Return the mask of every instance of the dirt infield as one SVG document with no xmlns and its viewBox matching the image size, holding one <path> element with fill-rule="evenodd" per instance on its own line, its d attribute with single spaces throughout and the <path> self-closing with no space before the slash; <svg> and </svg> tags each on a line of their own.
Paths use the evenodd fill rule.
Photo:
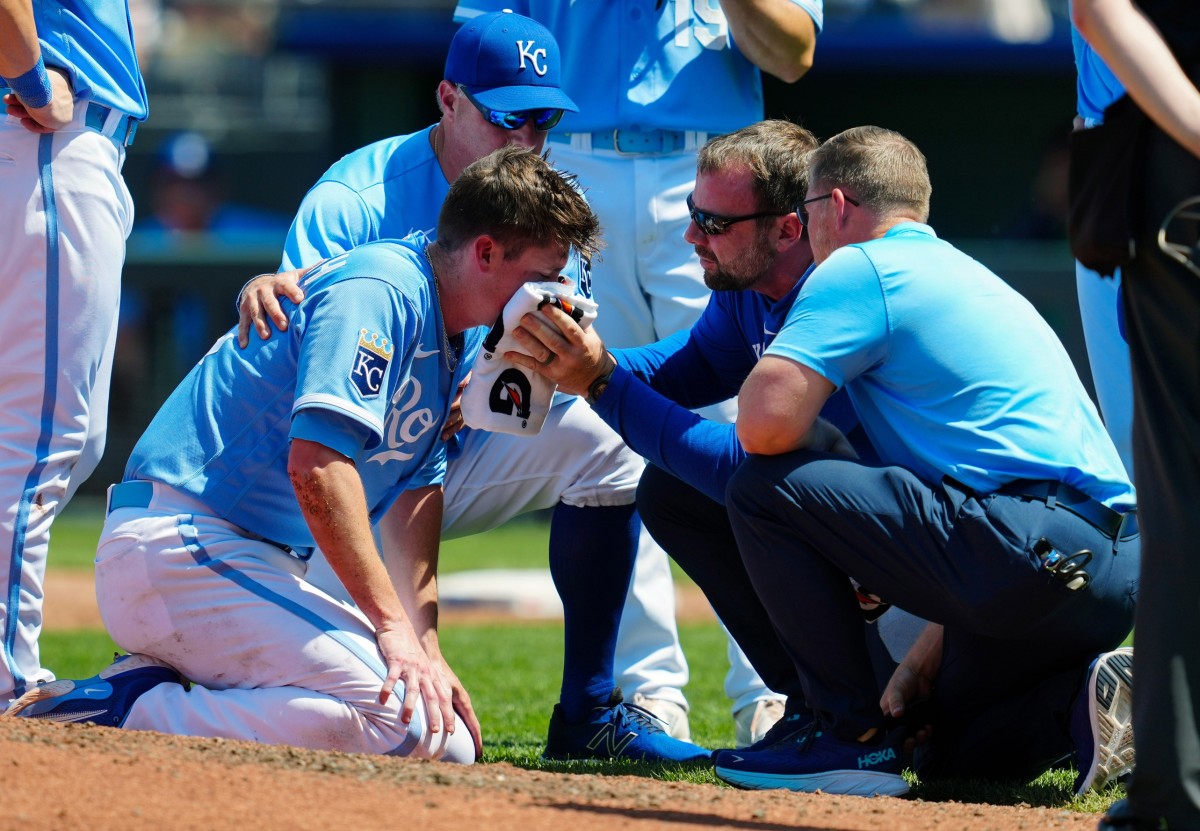
<svg viewBox="0 0 1200 831">
<path fill-rule="evenodd" d="M 498 764 L 464 767 L 391 758 L 347 755 L 211 739 L 193 739 L 83 725 L 46 724 L 16 719 L 0 719 L 0 829 L 81 829 L 111 831 L 145 828 L 210 830 L 245 827 L 261 831 L 390 828 L 453 831 L 468 828 L 529 831 L 716 828 L 817 831 L 990 831 L 1094 829 L 1097 817 L 1060 810 L 768 792 L 747 792 L 711 785 L 663 782 L 639 777 L 557 774 Z"/>
<path fill-rule="evenodd" d="M 1098 817 L 1055 809 L 793 794 L 784 792 L 747 792 L 719 786 L 663 782 L 642 777 L 563 774 L 492 764 L 472 767 L 254 745 L 249 743 L 121 731 L 87 725 L 48 724 L 0 718 L 0 831 L 34 828 L 109 831 L 144 828 L 213 831 L 244 826 L 260 831 L 400 826 L 421 831 L 456 831 L 473 826 L 488 831 L 562 831 L 611 831 L 617 829 L 702 829 L 715 828 L 816 831 L 1023 831 L 1095 829 Z M 51 572 L 48 579 L 46 626 L 55 630 L 100 626 L 90 572 Z M 685 591 L 680 594 L 680 616 L 691 620 L 712 615 L 700 593 Z"/>
</svg>

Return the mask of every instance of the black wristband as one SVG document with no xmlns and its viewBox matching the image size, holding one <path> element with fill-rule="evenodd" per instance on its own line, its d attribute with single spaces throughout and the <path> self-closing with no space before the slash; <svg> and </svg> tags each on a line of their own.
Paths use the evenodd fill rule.
<svg viewBox="0 0 1200 831">
<path fill-rule="evenodd" d="M 615 360 L 612 365 L 589 385 L 585 398 L 589 405 L 595 405 L 600 396 L 604 393 L 608 386 L 616 366 Z"/>
</svg>

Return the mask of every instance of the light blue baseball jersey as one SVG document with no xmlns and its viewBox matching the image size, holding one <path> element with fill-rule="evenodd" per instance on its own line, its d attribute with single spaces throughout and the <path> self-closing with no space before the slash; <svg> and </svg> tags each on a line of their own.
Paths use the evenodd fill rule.
<svg viewBox="0 0 1200 831">
<path fill-rule="evenodd" d="M 432 126 L 416 133 L 381 140 L 349 153 L 331 167 L 306 194 L 289 231 L 280 270 L 302 267 L 350 250 L 365 243 L 383 239 L 401 239 L 417 231 L 435 239 L 437 219 L 450 187 L 429 142 Z M 575 282 L 582 295 L 591 298 L 588 273 L 581 269 L 577 251 L 573 253 L 561 274 Z"/>
<path fill-rule="evenodd" d="M 302 202 L 286 240 L 281 269 L 297 268 L 350 250 L 364 243 L 382 239 L 400 239 L 418 230 L 432 236 L 449 186 L 430 144 L 431 127 L 416 133 L 385 139 L 356 150 L 335 163 L 308 192 Z"/>
<path fill-rule="evenodd" d="M 75 93 L 79 98 L 97 102 L 144 121 L 148 113 L 147 96 L 136 56 L 127 0 L 33 0 L 32 5 L 45 65 L 64 68 L 68 73 Z"/>
<path fill-rule="evenodd" d="M 1115 508 L 1131 507 L 1134 494 L 1116 450 L 1058 338 L 1027 300 L 978 262 L 937 238 L 930 226 L 906 222 L 891 229 L 883 238 L 838 249 L 808 277 L 779 334 L 765 352 L 804 364 L 847 392 L 870 439 L 884 462 L 905 467 L 932 484 L 948 476 L 980 492 L 990 492 L 1015 479 L 1062 481 Z"/>
<path fill-rule="evenodd" d="M 377 520 L 402 490 L 442 481 L 446 460 L 440 432 L 457 389 L 482 341 L 482 328 L 465 332 L 462 357 L 453 373 L 446 368 L 443 326 L 430 268 L 424 254 L 425 237 L 418 234 L 402 242 L 386 241 L 361 246 L 314 269 L 305 285 L 306 296 L 299 305 L 282 300 L 290 327 L 265 342 L 252 338 L 248 349 L 238 349 L 234 330 L 220 339 L 170 396 L 134 449 L 124 478 L 160 481 L 196 497 L 221 517 L 273 541 L 300 548 L 314 545 L 286 472 L 290 440 L 300 438 L 327 445 L 354 461 L 363 483 L 372 520 Z"/>
<path fill-rule="evenodd" d="M 1083 38 L 1076 28 L 1072 27 L 1071 32 L 1073 49 L 1077 71 L 1077 114 L 1084 118 L 1088 127 L 1102 123 L 1105 109 L 1125 93 L 1124 87 L 1099 56 Z"/>
<path fill-rule="evenodd" d="M 461 22 L 483 13 L 506 9 L 534 18 L 552 31 L 563 54 L 563 89 L 580 106 L 580 113 L 567 113 L 554 132 L 589 132 L 619 129 L 650 130 L 657 129 L 729 132 L 764 118 L 760 71 L 738 50 L 718 0 L 462 0 L 455 9 L 455 19 Z M 818 31 L 823 23 L 823 0 L 790 0 L 811 15 Z"/>
</svg>

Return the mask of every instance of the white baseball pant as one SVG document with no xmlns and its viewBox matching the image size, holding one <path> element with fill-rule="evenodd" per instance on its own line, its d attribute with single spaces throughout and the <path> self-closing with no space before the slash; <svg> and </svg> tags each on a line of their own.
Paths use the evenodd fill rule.
<svg viewBox="0 0 1200 831">
<path fill-rule="evenodd" d="M 4 252 L 0 290 L 0 482 L 0 631 L 0 706 L 40 682 L 52 680 L 54 674 L 41 666 L 38 642 L 42 621 L 43 585 L 51 524 L 76 488 L 93 470 L 103 448 L 125 243 L 133 221 L 133 204 L 121 174 L 125 148 L 85 126 L 86 105 L 77 101 L 75 120 L 67 128 L 42 136 L 25 130 L 16 118 L 0 116 L 0 249 Z"/>
<path fill-rule="evenodd" d="M 128 651 L 148 654 L 169 663 L 198 685 L 186 691 L 181 684 L 163 683 L 145 692 L 133 705 L 124 727 L 182 735 L 229 738 L 318 749 L 405 756 L 468 763 L 474 762 L 474 742 L 460 718 L 454 732 L 431 733 L 422 701 L 408 726 L 399 720 L 403 684 L 381 705 L 378 695 L 387 673 L 369 622 L 355 606 L 332 597 L 305 579 L 306 564 L 276 546 L 246 537 L 244 530 L 204 513 L 204 506 L 187 496 L 157 483 L 148 508 L 118 508 L 109 515 L 97 549 L 96 590 L 103 622 L 116 643 Z"/>
</svg>

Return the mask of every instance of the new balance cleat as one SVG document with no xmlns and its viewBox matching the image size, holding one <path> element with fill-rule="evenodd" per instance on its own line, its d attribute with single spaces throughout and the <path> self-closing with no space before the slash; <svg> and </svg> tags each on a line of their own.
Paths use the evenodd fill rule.
<svg viewBox="0 0 1200 831">
<path fill-rule="evenodd" d="M 887 795 L 898 796 L 908 792 L 908 785 L 901 775 L 902 765 L 900 747 L 886 734 L 876 742 L 845 741 L 821 730 L 818 722 L 812 720 L 804 729 L 796 731 L 787 741 L 779 741 L 761 750 L 723 750 L 715 755 L 716 776 L 731 784 L 746 789 L 786 789 L 796 791 L 865 796 Z"/>
<path fill-rule="evenodd" d="M 37 719 L 48 721 L 90 723 L 114 727 L 123 726 L 135 700 L 148 690 L 164 682 L 184 683 L 182 677 L 171 667 L 149 656 L 134 654 L 117 657 L 111 665 L 92 678 L 79 681 L 64 679 L 49 682 L 27 692 L 8 707 L 3 716 Z"/>
<path fill-rule="evenodd" d="M 586 718 L 576 722 L 568 722 L 557 704 L 551 718 L 547 743 L 542 757 L 548 760 L 591 759 L 625 759 L 656 762 L 691 763 L 708 763 L 712 751 L 668 736 L 666 723 L 641 707 L 623 702 L 620 690 L 616 688 L 605 706 L 594 708 Z"/>
<path fill-rule="evenodd" d="M 690 726 L 688 712 L 684 707 L 671 700 L 660 698 L 651 698 L 636 692 L 632 697 L 631 704 L 649 712 L 664 723 L 667 733 L 672 737 L 686 742 L 690 741 Z"/>
<path fill-rule="evenodd" d="M 1111 782 L 1124 779 L 1133 772 L 1135 761 L 1131 706 L 1133 649 L 1126 647 L 1102 654 L 1095 659 L 1089 667 L 1085 683 L 1071 711 L 1070 730 L 1074 743 L 1079 774 L 1075 782 L 1075 792 L 1078 797 L 1091 790 L 1101 791 Z"/>
</svg>

